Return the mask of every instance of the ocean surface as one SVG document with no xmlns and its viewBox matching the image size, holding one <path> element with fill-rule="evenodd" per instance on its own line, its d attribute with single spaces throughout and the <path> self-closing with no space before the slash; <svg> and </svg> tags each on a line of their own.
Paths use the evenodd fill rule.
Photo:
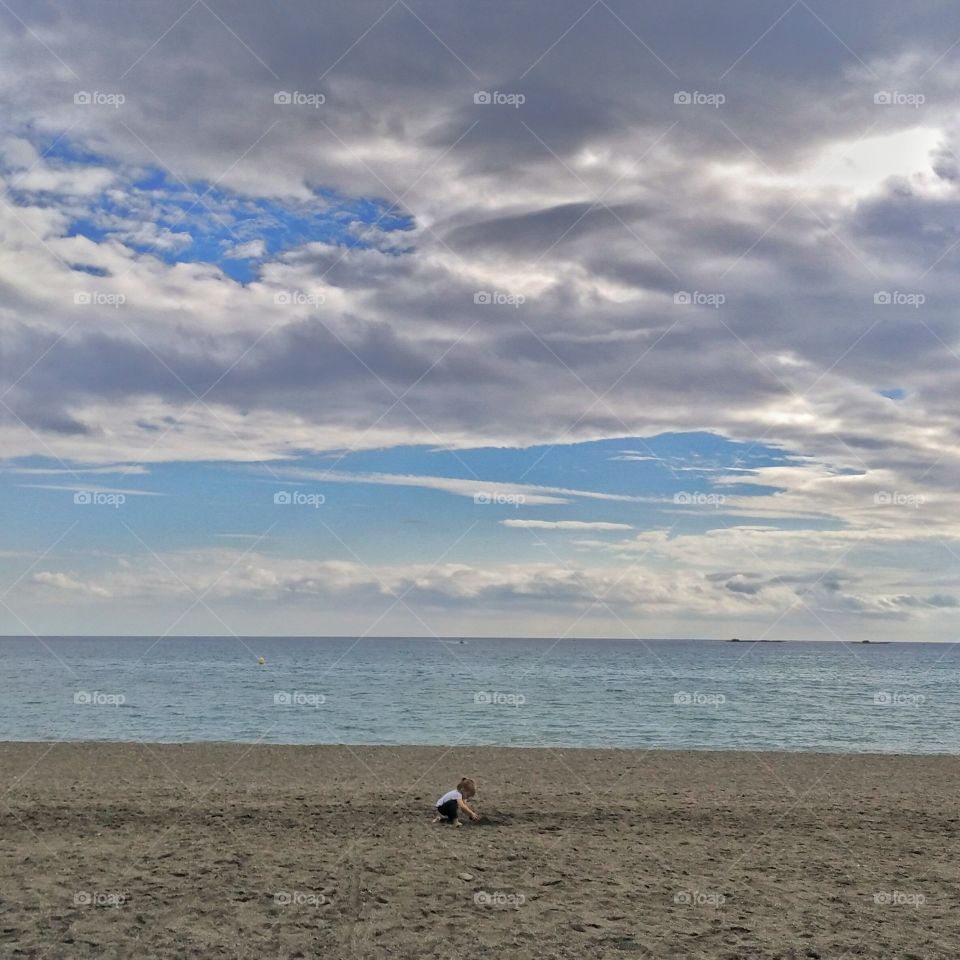
<svg viewBox="0 0 960 960">
<path fill-rule="evenodd" d="M 750 643 L 746 642 L 489 639 L 221 638 L 29 638 L 0 638 L 0 740 L 238 741 L 275 743 L 448 744 L 831 751 L 836 752 L 960 753 L 960 646 L 928 644 Z"/>
</svg>

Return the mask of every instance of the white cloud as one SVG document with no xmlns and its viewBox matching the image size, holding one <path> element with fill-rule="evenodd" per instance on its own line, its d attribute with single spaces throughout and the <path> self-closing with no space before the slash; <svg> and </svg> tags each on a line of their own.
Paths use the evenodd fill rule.
<svg viewBox="0 0 960 960">
<path fill-rule="evenodd" d="M 78 492 L 82 491 L 93 494 L 118 494 L 126 496 L 143 496 L 147 497 L 168 496 L 165 492 L 155 491 L 149 491 L 127 488 L 120 488 L 104 487 L 96 485 L 89 485 L 80 482 L 71 485 L 39 484 L 19 484 L 18 486 L 28 489 L 37 489 Z"/>
<path fill-rule="evenodd" d="M 702 635 L 715 635 L 718 622 L 743 634 L 781 636 L 805 616 L 819 637 L 841 640 L 903 634 L 904 624 L 949 635 L 960 579 L 903 589 L 894 579 L 868 589 L 841 566 L 792 572 L 791 564 L 778 573 L 767 569 L 740 540 L 739 567 L 707 572 L 696 537 L 682 545 L 691 561 L 664 567 L 651 550 L 645 557 L 611 565 L 575 567 L 559 563 L 365 565 L 357 562 L 297 560 L 229 550 L 185 551 L 118 563 L 84 579 L 69 571 L 42 568 L 30 576 L 30 591 L 22 600 L 46 605 L 74 603 L 83 598 L 93 606 L 106 597 L 124 610 L 148 600 L 169 621 L 180 623 L 199 597 L 229 625 L 247 620 L 249 610 L 266 625 L 275 603 L 283 602 L 285 624 L 313 624 L 322 610 L 325 624 L 341 624 L 347 616 L 352 629 L 364 632 L 388 609 L 408 610 L 420 621 L 419 635 L 442 632 L 467 613 L 476 627 L 510 617 L 513 625 L 530 622 L 531 616 L 577 635 L 650 636 L 649 624 L 696 623 Z M 787 624 L 781 623 L 786 612 L 794 614 Z M 658 548 L 673 549 L 662 538 Z"/>
<path fill-rule="evenodd" d="M 622 523 L 591 521 L 553 521 L 514 519 L 499 520 L 501 525 L 513 528 L 526 529 L 550 529 L 580 531 L 592 530 L 599 531 L 625 531 L 633 529 L 631 525 Z"/>
<path fill-rule="evenodd" d="M 280 467 L 279 472 L 271 471 L 274 477 L 335 483 L 352 483 L 422 488 L 436 490 L 454 495 L 473 499 L 481 505 L 499 500 L 515 502 L 528 506 L 536 506 L 570 503 L 571 497 L 616 502 L 640 502 L 651 499 L 632 496 L 550 486 L 420 475 L 351 472 L 332 470 L 296 469 Z"/>
<path fill-rule="evenodd" d="M 227 251 L 226 257 L 232 259 L 260 258 L 264 256 L 266 252 L 266 242 L 262 239 L 256 239 L 245 243 L 236 245 Z"/>
</svg>

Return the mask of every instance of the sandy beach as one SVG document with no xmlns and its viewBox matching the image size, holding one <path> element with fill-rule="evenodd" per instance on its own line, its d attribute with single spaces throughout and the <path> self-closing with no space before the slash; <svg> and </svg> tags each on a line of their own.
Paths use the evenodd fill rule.
<svg viewBox="0 0 960 960">
<path fill-rule="evenodd" d="M 3 784 L 0 955 L 20 958 L 423 957 L 579 958 L 583 957 L 770 958 L 956 958 L 960 939 L 957 842 L 960 758 L 468 748 L 7 743 L 0 745 Z M 430 824 L 432 803 L 463 774 L 476 776 L 483 822 L 458 829 Z"/>
</svg>

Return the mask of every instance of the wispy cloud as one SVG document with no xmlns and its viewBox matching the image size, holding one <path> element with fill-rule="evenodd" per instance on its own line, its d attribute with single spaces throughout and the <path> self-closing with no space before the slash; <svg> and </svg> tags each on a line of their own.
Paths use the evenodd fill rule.
<svg viewBox="0 0 960 960">
<path fill-rule="evenodd" d="M 90 486 L 80 483 L 72 485 L 36 484 L 17 484 L 22 488 L 52 490 L 76 492 L 87 492 L 93 494 L 118 494 L 126 496 L 165 497 L 168 493 L 157 491 L 149 491 L 127 488 L 116 488 L 97 486 Z"/>
<path fill-rule="evenodd" d="M 283 466 L 273 476 L 303 481 L 367 484 L 431 489 L 484 502 L 498 498 L 509 498 L 524 505 L 533 506 L 566 504 L 575 499 L 588 499 L 628 503 L 653 502 L 654 498 L 615 494 L 561 487 L 434 476 L 316 470 L 312 469 L 292 469 Z"/>
<path fill-rule="evenodd" d="M 568 520 L 554 521 L 515 519 L 507 519 L 499 521 L 502 526 L 521 529 L 548 529 L 578 531 L 628 531 L 634 529 L 632 525 L 623 523 L 594 521 L 578 521 Z"/>
</svg>

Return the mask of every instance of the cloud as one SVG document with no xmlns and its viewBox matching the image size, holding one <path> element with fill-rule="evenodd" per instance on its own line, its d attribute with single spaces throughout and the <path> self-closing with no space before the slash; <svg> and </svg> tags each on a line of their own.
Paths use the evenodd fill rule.
<svg viewBox="0 0 960 960">
<path fill-rule="evenodd" d="M 19 484 L 18 486 L 29 489 L 36 489 L 81 492 L 85 492 L 93 494 L 118 494 L 126 496 L 143 496 L 147 497 L 168 496 L 162 491 L 149 491 L 126 488 L 117 488 L 87 485 L 83 483 L 61 485 L 49 484 Z"/>
<path fill-rule="evenodd" d="M 627 531 L 633 529 L 631 525 L 622 523 L 591 521 L 547 521 L 539 520 L 507 519 L 499 521 L 501 525 L 513 528 L 526 529 L 550 529 L 583 531 L 587 530 L 604 531 Z"/>
<path fill-rule="evenodd" d="M 954 105 L 960 69 L 943 51 L 943 37 L 960 33 L 960 8 L 857 0 L 819 13 L 800 3 L 775 20 L 748 3 L 576 7 L 565 2 L 487 6 L 434 0 L 385 8 L 362 0 L 323 18 L 307 7 L 280 17 L 269 5 L 241 1 L 217 12 L 200 3 L 173 26 L 165 3 L 138 4 L 136 17 L 76 3 L 34 5 L 0 37 L 0 94 L 8 105 L 0 148 L 0 438 L 6 458 L 41 457 L 94 469 L 123 463 L 288 461 L 281 475 L 295 479 L 299 459 L 317 453 L 423 445 L 448 449 L 566 445 L 587 440 L 705 432 L 782 449 L 792 462 L 764 468 L 669 462 L 678 475 L 709 473 L 713 502 L 677 504 L 678 537 L 656 530 L 579 544 L 606 564 L 645 553 L 695 569 L 685 600 L 695 612 L 791 603 L 800 587 L 778 579 L 846 556 L 860 578 L 817 590 L 818 602 L 879 616 L 927 615 L 922 572 L 960 541 L 957 303 L 958 136 Z M 568 487 L 422 476 L 406 474 L 299 473 L 303 481 L 416 487 L 462 497 L 504 495 L 551 507 L 584 498 L 635 504 L 649 497 L 592 493 L 587 478 Z M 527 572 L 490 592 L 570 593 L 563 575 Z M 651 467 L 637 440 L 626 439 L 617 466 Z M 913 564 L 905 587 L 889 570 L 907 556 Z M 699 578 L 721 569 L 732 577 L 709 588 Z M 739 575 L 769 565 L 762 582 Z"/>
<path fill-rule="evenodd" d="M 245 243 L 236 245 L 225 253 L 225 257 L 229 259 L 260 258 L 266 254 L 266 245 L 264 239 L 258 239 L 249 241 Z"/>
<path fill-rule="evenodd" d="M 335 483 L 353 483 L 430 489 L 472 499 L 480 505 L 496 502 L 508 502 L 532 506 L 563 504 L 571 502 L 571 497 L 616 502 L 639 502 L 646 498 L 600 492 L 539 485 L 432 476 L 352 472 L 332 470 L 296 469 L 281 467 L 279 472 L 271 470 L 271 475 L 278 480 L 284 478 Z"/>
<path fill-rule="evenodd" d="M 9 369 L 29 372 L 11 391 L 5 440 L 11 453 L 106 456 L 138 447 L 134 412 L 152 404 L 180 422 L 151 456 L 236 458 L 235 413 L 243 410 L 245 443 L 259 454 L 284 447 L 273 425 L 288 416 L 292 447 L 327 450 L 348 432 L 356 443 L 524 444 L 705 428 L 746 440 L 760 436 L 832 462 L 872 465 L 917 449 L 952 459 L 950 326 L 956 279 L 938 258 L 948 250 L 956 201 L 949 175 L 954 69 L 938 52 L 944 26 L 910 3 L 878 32 L 865 4 L 831 12 L 826 25 L 798 6 L 768 35 L 748 5 L 689 4 L 682 31 L 673 13 L 591 10 L 554 49 L 557 10 L 502 10 L 491 24 L 467 5 L 424 4 L 415 16 L 400 5 L 383 17 L 363 3 L 324 22 L 323 36 L 305 45 L 301 25 L 278 22 L 256 4 L 234 4 L 224 26 L 199 7 L 154 47 L 170 23 L 159 5 L 133 22 L 71 8 L 46 14 L 35 32 L 70 65 L 51 75 L 29 35 L 6 37 L 2 88 L 17 91 L 6 155 L 18 203 L 1 214 L 7 243 L 24 253 L 5 279 L 16 307 L 3 317 Z M 190 240 L 192 222 L 222 216 L 216 191 L 200 186 L 179 228 L 141 219 L 100 244 L 69 231 L 89 197 L 111 190 L 118 205 L 142 195 L 132 173 L 166 160 L 169 182 L 204 183 L 248 197 L 308 201 L 320 189 L 355 197 L 381 197 L 413 218 L 403 251 L 308 242 L 268 260 L 258 281 L 243 286 L 210 267 L 165 263 L 161 254 Z M 122 74 L 120 108 L 72 102 L 85 78 Z M 295 90 L 324 63 L 322 109 L 274 103 L 276 90 Z M 882 310 L 872 299 L 877 290 L 909 292 L 913 282 L 927 295 L 924 311 Z M 875 389 L 893 377 L 910 389 L 912 401 L 892 419 Z M 527 98 L 520 109 L 474 104 L 477 89 L 508 91 L 513 85 Z M 126 297 L 116 311 L 77 311 L 75 291 Z M 677 90 L 710 90 L 723 87 L 720 110 L 675 102 Z M 322 309 L 274 303 L 275 294 L 297 289 L 324 295 Z M 925 100 L 914 108 L 874 102 L 878 91 L 908 93 L 920 85 Z M 720 309 L 674 303 L 677 292 L 726 298 Z M 520 307 L 474 304 L 479 290 L 526 299 Z M 41 156 L 40 148 L 69 129 L 74 154 Z M 237 236 L 230 257 L 263 253 L 263 239 Z M 187 416 L 199 397 L 216 416 L 206 429 Z M 65 265 L 80 261 L 108 271 L 103 278 L 79 277 Z M 943 435 L 917 426 L 943 422 Z"/>
<path fill-rule="evenodd" d="M 95 584 L 85 583 L 71 575 L 61 572 L 40 571 L 31 575 L 31 582 L 49 588 L 56 592 L 72 595 L 76 593 L 80 593 L 92 598 L 109 598 L 111 595 L 108 590 Z"/>
<path fill-rule="evenodd" d="M 538 563 L 369 565 L 351 561 L 301 560 L 221 549 L 160 554 L 133 563 L 121 561 L 85 579 L 70 571 L 43 568 L 30 576 L 35 602 L 74 603 L 84 596 L 89 604 L 106 597 L 121 607 L 149 601 L 179 622 L 201 596 L 230 624 L 247 603 L 263 611 L 282 601 L 293 623 L 301 610 L 305 622 L 322 610 L 330 616 L 345 608 L 377 622 L 377 612 L 395 608 L 414 612 L 425 635 L 448 614 L 475 617 L 477 624 L 506 615 L 540 613 L 584 635 L 597 635 L 597 624 L 617 624 L 617 635 L 633 634 L 628 621 L 640 615 L 652 622 L 696 622 L 708 635 L 715 632 L 717 621 L 752 626 L 756 632 L 776 636 L 785 609 L 805 613 L 828 640 L 874 635 L 880 623 L 948 627 L 956 602 L 955 593 L 933 595 L 899 590 L 866 589 L 852 574 L 812 571 L 796 575 L 708 574 L 691 564 L 665 568 L 649 562 L 575 568 L 559 562 Z"/>
<path fill-rule="evenodd" d="M 70 467 L 35 467 L 13 466 L 5 467 L 2 472 L 17 475 L 53 476 L 66 475 L 74 476 L 81 475 L 108 475 L 113 474 L 126 475 L 147 475 L 150 471 L 141 464 L 118 464 L 106 466 L 86 467 L 78 464 Z"/>
</svg>

